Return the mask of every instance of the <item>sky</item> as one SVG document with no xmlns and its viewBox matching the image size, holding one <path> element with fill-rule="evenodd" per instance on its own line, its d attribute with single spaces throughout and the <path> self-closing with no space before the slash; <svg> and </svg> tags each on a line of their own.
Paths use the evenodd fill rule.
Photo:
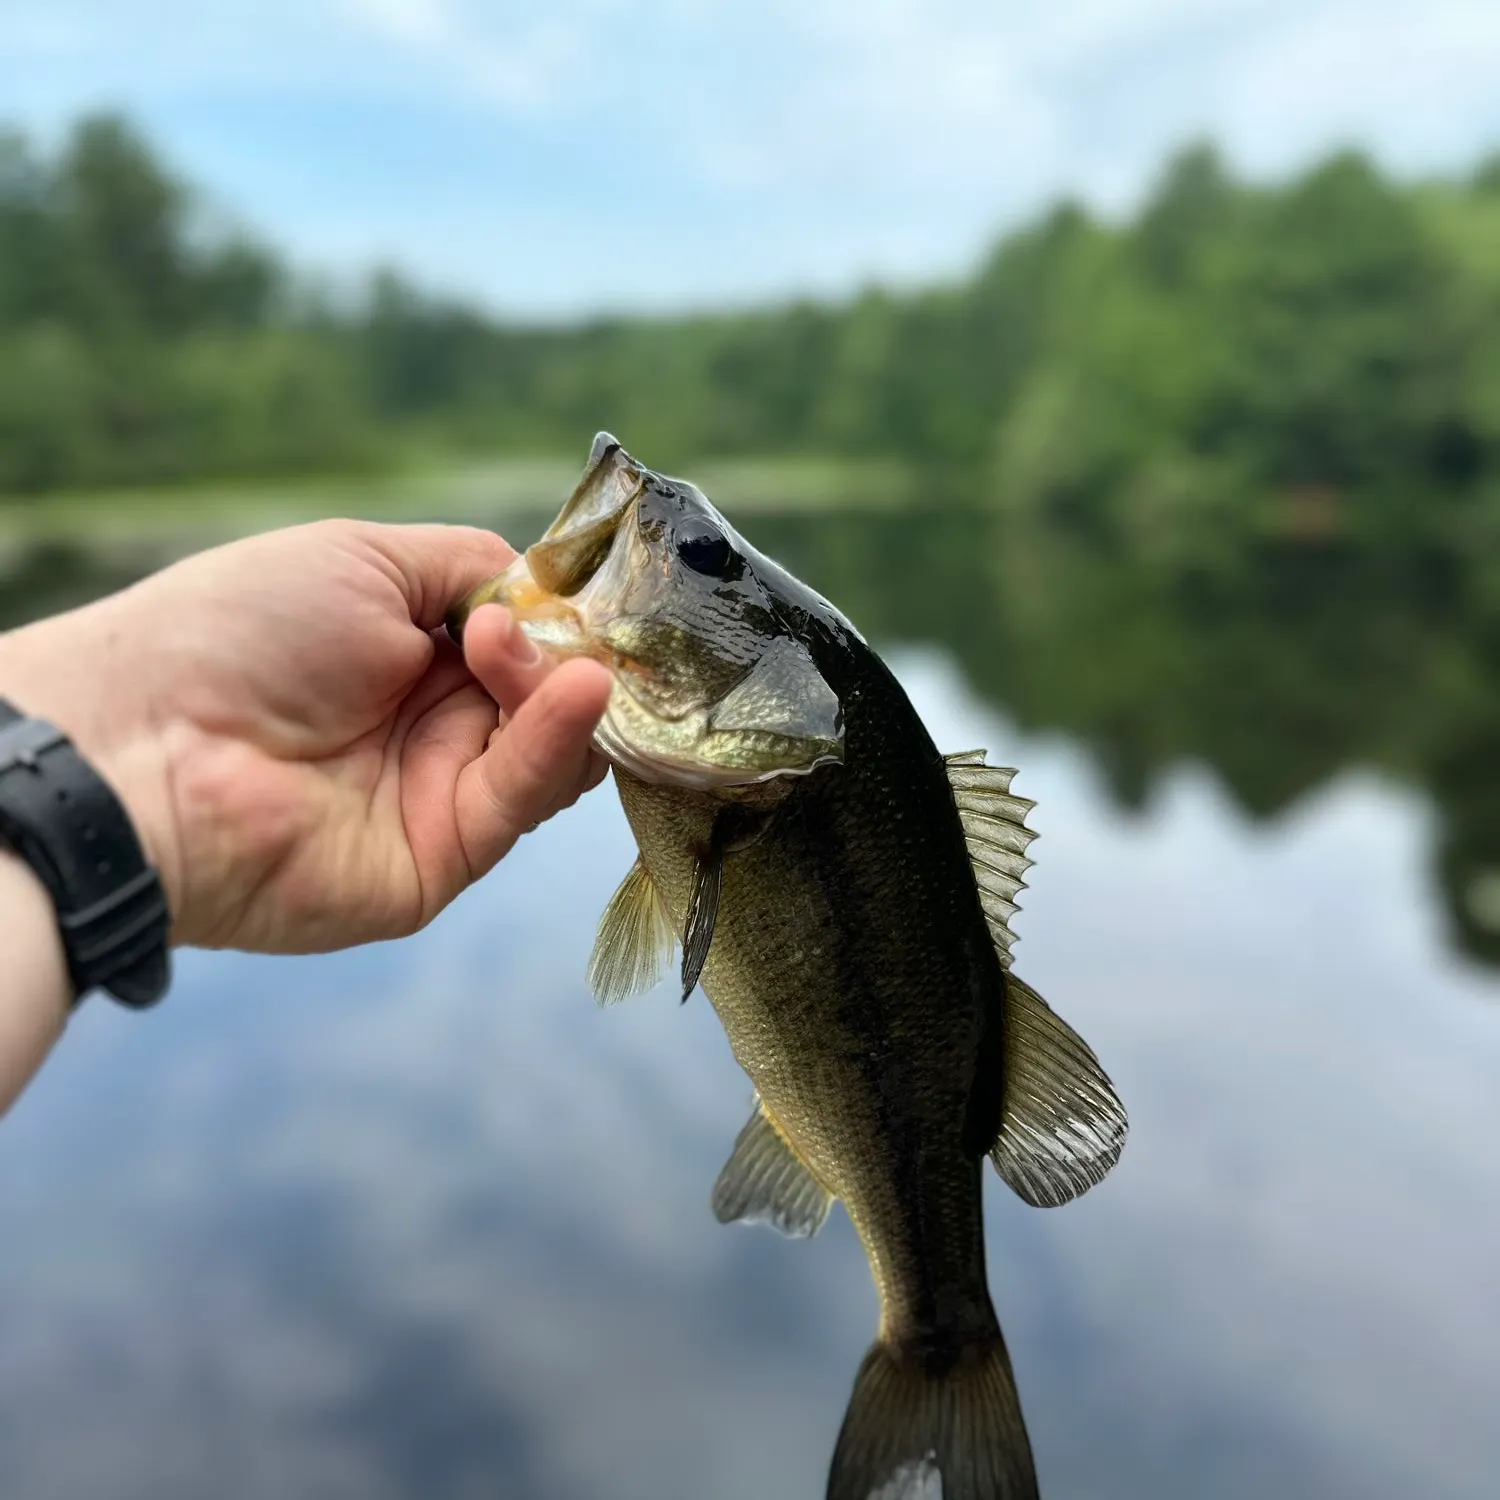
<svg viewBox="0 0 1500 1500">
<path fill-rule="evenodd" d="M 988 0 L 550 0 L 36 0 L 6 0 L 0 8 L 0 116 L 50 139 L 88 107 L 124 107 L 217 205 L 281 244 L 304 266 L 340 276 L 392 260 L 435 289 L 458 292 L 518 317 L 545 319 L 607 309 L 675 309 L 847 291 L 873 280 L 905 284 L 961 274 L 999 233 L 1068 193 L 1115 212 L 1136 201 L 1175 146 L 1208 135 L 1249 173 L 1284 173 L 1341 144 L 1360 144 L 1403 172 L 1466 168 L 1500 139 L 1500 8 L 1490 0 Z"/>
</svg>

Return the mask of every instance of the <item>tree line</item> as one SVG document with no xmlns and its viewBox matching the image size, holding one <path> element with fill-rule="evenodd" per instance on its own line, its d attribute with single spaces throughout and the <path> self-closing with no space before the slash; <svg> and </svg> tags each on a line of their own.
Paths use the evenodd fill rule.
<svg viewBox="0 0 1500 1500">
<path fill-rule="evenodd" d="M 734 315 L 602 319 L 546 330 L 517 328 L 383 271 L 352 297 L 321 290 L 262 242 L 213 218 L 126 119 L 87 117 L 48 155 L 15 130 L 0 135 L 0 493 L 39 494 L 63 488 L 374 468 L 425 455 L 571 453 L 600 425 L 667 467 L 706 457 L 800 453 L 897 459 L 935 490 L 1060 518 L 1071 527 L 1173 538 L 1217 531 L 1229 509 L 1240 527 L 1400 529 L 1414 494 L 1478 495 L 1500 461 L 1500 159 L 1461 179 L 1396 182 L 1359 154 L 1340 153 L 1285 183 L 1240 181 L 1207 145 L 1182 151 L 1132 218 L 1112 223 L 1068 202 L 1001 240 L 964 281 L 908 295 L 873 289 L 841 302 L 802 302 Z"/>
</svg>

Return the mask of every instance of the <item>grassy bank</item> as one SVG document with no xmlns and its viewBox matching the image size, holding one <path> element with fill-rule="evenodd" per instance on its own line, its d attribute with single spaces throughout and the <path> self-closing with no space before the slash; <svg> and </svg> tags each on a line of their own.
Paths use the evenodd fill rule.
<svg viewBox="0 0 1500 1500">
<path fill-rule="evenodd" d="M 12 553 L 48 543 L 104 550 L 197 545 L 330 516 L 349 516 L 392 521 L 442 520 L 503 529 L 556 510 L 576 482 L 581 468 L 577 458 L 506 460 L 369 477 L 73 492 L 0 501 L 0 549 Z M 917 493 L 915 475 L 895 464 L 798 457 L 750 461 L 728 460 L 694 465 L 691 477 L 732 517 L 761 513 L 816 512 L 843 508 L 894 509 L 909 503 Z"/>
</svg>

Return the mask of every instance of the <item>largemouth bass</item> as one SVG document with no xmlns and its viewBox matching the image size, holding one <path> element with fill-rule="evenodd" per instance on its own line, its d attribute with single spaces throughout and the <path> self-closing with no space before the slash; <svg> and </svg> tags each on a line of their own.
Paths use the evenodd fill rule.
<svg viewBox="0 0 1500 1500">
<path fill-rule="evenodd" d="M 829 1500 L 1021 1500 L 1038 1495 L 1033 1459 L 1006 1348 L 987 1288 L 981 1177 L 985 1157 L 1028 1203 L 1060 1205 L 1105 1177 L 1123 1149 L 1127 1116 L 1094 1053 L 1010 968 L 1010 919 L 1028 860 L 1027 802 L 1010 792 L 1011 771 L 985 765 L 983 751 L 940 755 L 895 677 L 832 605 L 748 545 L 693 485 L 652 472 L 601 433 L 581 482 L 544 538 L 454 610 L 450 630 L 489 599 L 509 606 L 533 640 L 557 656 L 591 655 L 612 669 L 615 686 L 595 741 L 609 761 L 640 855 L 604 913 L 589 972 L 597 996 L 607 1003 L 654 984 L 680 944 L 683 1000 L 700 981 L 759 1097 L 711 1196 L 720 1220 L 762 1220 L 793 1236 L 815 1234 L 836 1198 L 844 1204 L 867 1254 L 880 1302 L 879 1332 L 858 1373 L 827 1481 Z"/>
</svg>

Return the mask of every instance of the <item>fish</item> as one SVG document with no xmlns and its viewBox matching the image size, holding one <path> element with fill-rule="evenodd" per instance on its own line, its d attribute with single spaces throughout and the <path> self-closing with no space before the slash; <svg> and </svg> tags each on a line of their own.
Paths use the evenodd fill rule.
<svg viewBox="0 0 1500 1500">
<path fill-rule="evenodd" d="M 792 1238 L 815 1235 L 837 1200 L 845 1206 L 868 1260 L 881 1309 L 876 1336 L 859 1368 L 828 1472 L 827 1500 L 1037 1500 L 1039 1483 L 1013 1370 L 988 1287 L 982 1205 L 985 1160 L 1026 1203 L 1057 1207 L 1099 1183 L 1118 1161 L 1128 1132 L 1126 1110 L 1093 1051 L 1012 968 L 1012 920 L 1034 836 L 1025 821 L 1035 803 L 1012 792 L 1013 769 L 988 766 L 982 749 L 942 755 L 894 675 L 843 614 L 747 542 L 694 484 L 647 469 L 606 432 L 598 434 L 582 479 L 543 538 L 454 606 L 448 625 L 457 640 L 472 610 L 491 600 L 509 607 L 527 635 L 555 659 L 586 655 L 608 666 L 614 682 L 594 743 L 608 761 L 639 855 L 603 914 L 587 975 L 600 1002 L 613 1003 L 656 985 L 677 958 L 683 1003 L 701 985 L 755 1091 L 755 1104 L 710 1195 L 719 1221 L 764 1222 Z"/>
</svg>

